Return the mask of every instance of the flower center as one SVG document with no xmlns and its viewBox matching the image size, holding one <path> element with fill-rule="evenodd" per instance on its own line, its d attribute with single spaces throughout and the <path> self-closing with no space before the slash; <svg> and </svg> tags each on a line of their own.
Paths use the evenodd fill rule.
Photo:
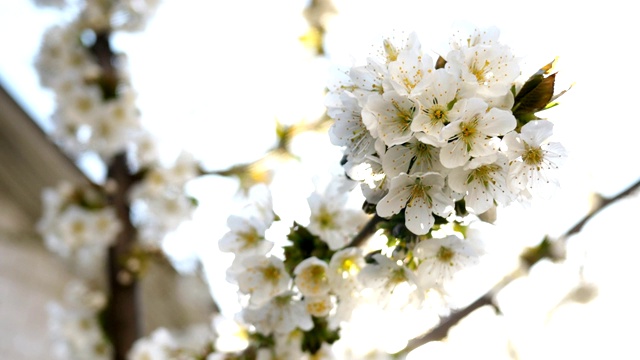
<svg viewBox="0 0 640 360">
<path fill-rule="evenodd" d="M 523 161 L 528 165 L 533 166 L 537 166 L 539 170 L 539 166 L 542 162 L 544 156 L 541 148 L 537 147 L 532 147 L 525 142 L 525 151 L 522 157 Z"/>
<path fill-rule="evenodd" d="M 487 71 L 486 73 L 487 68 L 490 64 L 490 63 L 487 59 L 484 64 L 480 67 L 478 66 L 477 62 L 474 61 L 470 68 L 470 72 L 475 76 L 479 84 L 486 84 L 488 76 Z"/>
<path fill-rule="evenodd" d="M 436 255 L 437 259 L 442 262 L 449 263 L 450 266 L 454 265 L 453 264 L 452 260 L 455 253 L 450 249 L 444 246 L 441 246 L 438 251 Z"/>
<path fill-rule="evenodd" d="M 430 119 L 431 125 L 434 126 L 440 123 L 446 123 L 448 122 L 447 113 L 445 106 L 437 104 L 436 104 L 426 111 L 426 112 Z"/>
<path fill-rule="evenodd" d="M 273 283 L 277 283 L 281 276 L 281 274 L 280 269 L 275 266 L 271 265 L 263 269 L 262 272 L 263 276 L 265 280 Z"/>
<path fill-rule="evenodd" d="M 467 178 L 467 185 L 475 180 L 479 181 L 485 188 L 489 188 L 489 183 L 495 185 L 496 183 L 492 175 L 496 172 L 500 170 L 500 166 L 493 164 L 484 165 L 479 167 L 475 169 L 470 172 Z"/>
<path fill-rule="evenodd" d="M 415 107 L 413 106 L 408 110 L 403 109 L 398 102 L 394 99 L 390 100 L 397 111 L 396 115 L 399 120 L 398 124 L 400 128 L 403 132 L 409 128 L 413 118 Z"/>
</svg>

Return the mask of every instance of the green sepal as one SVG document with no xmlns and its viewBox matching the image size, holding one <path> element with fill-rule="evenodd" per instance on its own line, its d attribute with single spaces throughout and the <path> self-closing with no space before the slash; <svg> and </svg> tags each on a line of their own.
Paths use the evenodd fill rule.
<svg viewBox="0 0 640 360">
<path fill-rule="evenodd" d="M 442 56 L 439 56 L 435 64 L 435 69 L 440 69 L 444 68 L 447 62 Z"/>
<path fill-rule="evenodd" d="M 546 109 L 549 104 L 554 98 L 554 89 L 556 73 L 550 74 L 550 70 L 554 67 L 556 59 L 541 68 L 525 82 L 520 90 L 515 95 L 514 104 L 511 111 L 518 121 L 518 125 L 516 130 L 518 130 L 529 121 L 539 119 L 534 113 Z M 515 87 L 511 90 L 515 93 Z"/>
</svg>

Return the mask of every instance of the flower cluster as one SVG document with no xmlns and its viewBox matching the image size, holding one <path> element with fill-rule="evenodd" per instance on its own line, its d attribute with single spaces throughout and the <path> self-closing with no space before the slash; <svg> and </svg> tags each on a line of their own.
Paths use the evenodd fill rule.
<svg viewBox="0 0 640 360">
<path fill-rule="evenodd" d="M 364 219 L 358 211 L 346 208 L 347 193 L 338 191 L 340 180 L 336 179 L 326 190 L 313 192 L 308 199 L 311 212 L 310 222 L 307 228 L 295 222 L 288 237 L 289 243 L 284 249 L 284 260 L 275 246 L 277 239 L 269 239 L 269 230 L 275 221 L 282 221 L 273 213 L 271 195 L 267 187 L 261 186 L 252 187 L 250 194 L 253 202 L 242 209 L 241 213 L 229 216 L 228 223 L 229 231 L 219 241 L 220 250 L 235 254 L 234 261 L 227 274 L 228 280 L 236 284 L 244 299 L 244 308 L 240 317 L 251 330 L 254 338 L 263 340 L 253 344 L 251 350 L 261 354 L 259 358 L 303 358 L 319 351 L 328 351 L 327 345 L 337 339 L 337 329 L 341 321 L 349 318 L 350 296 L 356 293 L 357 282 L 355 278 L 364 263 L 363 253 L 355 248 L 343 249 Z"/>
<path fill-rule="evenodd" d="M 125 73 L 107 73 L 102 70 L 90 48 L 103 41 L 100 35 L 77 18 L 75 22 L 62 26 L 55 26 L 49 29 L 45 35 L 36 63 L 42 85 L 53 90 L 57 107 L 52 117 L 54 124 L 54 137 L 65 150 L 75 156 L 88 150 L 99 154 L 103 159 L 108 160 L 118 153 L 127 149 L 128 144 L 134 143 L 141 134 L 141 127 L 138 111 L 135 105 L 136 94 L 129 85 Z M 117 94 L 104 93 L 103 89 L 112 85 L 118 83 Z M 120 57 L 113 62 L 123 66 L 125 57 Z"/>
<path fill-rule="evenodd" d="M 35 64 L 42 85 L 53 90 L 57 107 L 53 116 L 54 128 L 53 136 L 66 151 L 74 155 L 87 151 L 95 152 L 107 161 L 133 144 L 143 141 L 144 137 L 135 101 L 137 96 L 131 87 L 129 78 L 126 72 L 126 58 L 122 55 L 113 55 L 106 40 L 110 32 L 117 30 L 133 30 L 141 28 L 155 7 L 155 1 L 120 1 L 114 2 L 88 1 L 81 6 L 75 19 L 64 25 L 52 26 L 45 34 Z"/>
<path fill-rule="evenodd" d="M 552 134 L 553 123 L 538 118 L 533 114 L 549 105 L 553 94 L 553 75 L 549 76 L 549 66 L 543 69 L 523 85 L 518 82 L 520 75 L 519 60 L 508 47 L 498 41 L 498 29 L 492 28 L 469 33 L 456 32 L 450 42 L 451 50 L 443 57 L 433 58 L 422 50 L 416 35 L 412 34 L 400 45 L 385 39 L 383 57 L 369 58 L 366 65 L 352 67 L 348 73 L 349 79 L 334 90 L 328 112 L 335 121 L 330 130 L 331 143 L 345 148 L 345 170 L 351 178 L 362 182 L 363 191 L 369 203 L 375 204 L 378 215 L 387 218 L 403 212 L 408 230 L 417 235 L 427 234 L 434 224 L 434 215 L 445 218 L 454 213 L 454 203 L 463 199 L 468 211 L 479 215 L 496 204 L 505 205 L 516 199 L 526 199 L 535 194 L 548 192 L 550 185 L 555 185 L 554 173 L 567 154 L 560 144 L 546 142 Z"/>
<path fill-rule="evenodd" d="M 199 165 L 189 153 L 182 153 L 171 166 L 164 166 L 153 163 L 148 165 L 140 181 L 134 184 L 129 194 L 130 202 L 132 206 L 132 223 L 136 226 L 140 244 L 146 247 L 159 248 L 166 235 L 176 230 L 181 223 L 190 218 L 196 206 L 195 200 L 186 193 L 185 186 L 189 181 L 195 179 L 199 174 Z"/>
<path fill-rule="evenodd" d="M 240 317 L 249 330 L 249 349 L 263 358 L 348 357 L 361 358 L 401 350 L 407 339 L 421 335 L 428 325 L 413 329 L 408 319 L 423 319 L 425 323 L 438 323 L 429 317 L 446 313 L 454 306 L 458 278 L 470 277 L 472 267 L 480 264 L 487 249 L 486 242 L 499 237 L 495 227 L 480 220 L 480 215 L 493 207 L 547 193 L 556 183 L 554 173 L 566 156 L 563 146 L 550 141 L 553 124 L 534 115 L 554 104 L 552 63 L 520 83 L 520 62 L 507 46 L 499 43 L 496 28 L 454 34 L 449 53 L 435 60 L 423 52 L 414 33 L 401 45 L 385 40 L 382 58 L 369 58 L 367 65 L 353 67 L 348 73 L 349 79 L 330 94 L 328 112 L 335 121 L 328 132 L 333 144 L 344 147 L 343 167 L 348 178 L 338 179 L 323 192 L 314 192 L 308 199 L 311 210 L 309 225 L 292 224 L 283 258 L 268 234 L 274 220 L 270 195 L 262 189 L 261 200 L 228 219 L 229 232 L 220 240 L 220 250 L 236 254 L 227 278 L 237 285 L 245 306 Z M 345 206 L 348 193 L 359 182 L 366 200 L 364 209 L 373 215 L 366 225 Z M 387 244 L 366 248 L 354 235 L 357 229 L 377 229 Z M 367 344 L 355 345 L 373 317 L 400 331 L 369 334 Z"/>
<path fill-rule="evenodd" d="M 107 360 L 112 358 L 111 344 L 107 341 L 97 315 L 105 308 L 107 299 L 102 291 L 92 289 L 88 284 L 80 281 L 73 281 L 66 285 L 64 293 L 64 301 L 60 303 L 50 303 L 48 307 L 49 317 L 49 326 L 53 342 L 53 351 L 56 357 L 61 359 L 78 360 L 86 359 Z"/>
<path fill-rule="evenodd" d="M 90 188 L 82 189 L 73 187 L 68 184 L 64 183 L 55 188 L 46 189 L 43 193 L 43 215 L 37 225 L 38 232 L 42 235 L 49 250 L 66 259 L 89 256 L 82 261 L 89 264 L 95 261 L 94 256 L 99 256 L 114 242 L 116 235 L 121 231 L 121 226 L 114 209 L 107 204 L 107 200 L 101 193 Z"/>
</svg>

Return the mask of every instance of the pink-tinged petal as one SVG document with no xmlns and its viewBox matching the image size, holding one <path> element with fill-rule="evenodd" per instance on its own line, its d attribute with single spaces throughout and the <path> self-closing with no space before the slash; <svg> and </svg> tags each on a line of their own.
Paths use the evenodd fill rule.
<svg viewBox="0 0 640 360">
<path fill-rule="evenodd" d="M 424 235 L 430 230 L 434 223 L 431 206 L 421 197 L 417 197 L 407 204 L 405 215 L 405 226 L 413 233 L 419 235 Z"/>
</svg>

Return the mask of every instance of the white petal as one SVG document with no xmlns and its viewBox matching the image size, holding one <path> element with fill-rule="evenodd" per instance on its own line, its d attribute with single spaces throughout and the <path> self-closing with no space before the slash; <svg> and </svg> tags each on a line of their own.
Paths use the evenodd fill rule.
<svg viewBox="0 0 640 360">
<path fill-rule="evenodd" d="M 390 189 L 387 195 L 384 196 L 378 203 L 376 207 L 378 215 L 384 217 L 388 217 L 399 213 L 405 206 L 410 197 L 414 182 L 413 178 L 405 174 L 401 174 L 391 180 Z"/>
<path fill-rule="evenodd" d="M 454 168 L 462 166 L 467 162 L 470 156 L 467 150 L 466 144 L 460 140 L 456 140 L 442 148 L 440 152 L 440 160 L 443 165 L 448 168 Z"/>
<path fill-rule="evenodd" d="M 430 230 L 433 225 L 434 221 L 431 208 L 423 198 L 419 197 L 420 198 L 414 198 L 407 206 L 405 214 L 405 224 L 408 229 L 415 234 L 420 235 L 424 235 Z"/>
</svg>

